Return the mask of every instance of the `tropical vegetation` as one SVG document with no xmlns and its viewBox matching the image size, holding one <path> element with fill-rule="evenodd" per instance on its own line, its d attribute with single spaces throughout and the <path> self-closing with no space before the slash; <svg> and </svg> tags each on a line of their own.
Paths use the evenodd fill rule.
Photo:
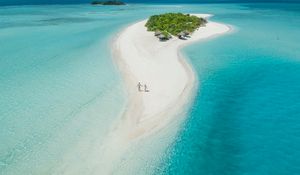
<svg viewBox="0 0 300 175">
<path fill-rule="evenodd" d="M 164 39 L 170 38 L 169 35 L 177 36 L 180 37 L 183 35 L 188 35 L 192 33 L 200 27 L 205 25 L 208 22 L 203 18 L 202 18 L 188 14 L 178 13 L 165 13 L 167 14 L 155 15 L 150 17 L 145 26 L 147 27 L 148 31 L 153 31 L 158 32 L 161 34 L 157 36 L 162 36 L 162 35 L 166 38 Z"/>
<path fill-rule="evenodd" d="M 90 3 L 93 5 L 126 5 L 124 2 L 116 0 L 112 0 L 110 1 L 94 1 Z"/>
</svg>

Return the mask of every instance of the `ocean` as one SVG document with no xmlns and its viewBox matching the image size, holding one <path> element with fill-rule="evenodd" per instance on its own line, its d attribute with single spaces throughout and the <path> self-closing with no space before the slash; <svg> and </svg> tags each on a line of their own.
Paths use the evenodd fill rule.
<svg viewBox="0 0 300 175">
<path fill-rule="evenodd" d="M 195 98 L 192 102 L 183 122 L 178 124 L 180 129 L 170 126 L 136 144 L 124 157 L 114 174 L 168 174 L 231 175 L 246 174 L 265 175 L 300 174 L 300 44 L 300 4 L 294 3 L 235 3 L 231 4 L 135 4 L 115 7 L 80 5 L 59 5 L 13 6 L 0 7 L 0 175 L 33 174 L 77 174 L 98 174 L 102 172 L 93 172 L 93 165 L 97 165 L 97 151 L 114 122 L 119 119 L 126 106 L 126 95 L 121 77 L 112 60 L 110 46 L 111 42 L 124 27 L 155 14 L 167 12 L 210 13 L 215 15 L 212 20 L 232 25 L 234 29 L 232 33 L 188 46 L 182 50 L 196 72 L 199 83 Z"/>
</svg>

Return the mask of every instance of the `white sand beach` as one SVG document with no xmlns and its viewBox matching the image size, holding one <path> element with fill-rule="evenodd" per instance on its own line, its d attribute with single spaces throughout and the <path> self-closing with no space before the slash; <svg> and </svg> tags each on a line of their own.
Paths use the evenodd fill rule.
<svg viewBox="0 0 300 175">
<path fill-rule="evenodd" d="M 174 36 L 170 41 L 161 42 L 155 37 L 153 32 L 148 32 L 145 26 L 146 19 L 130 26 L 123 31 L 114 42 L 113 51 L 115 61 L 120 69 L 126 85 L 129 98 L 129 102 L 127 110 L 123 117 L 131 131 L 128 134 L 133 137 L 138 136 L 151 129 L 164 125 L 175 113 L 180 111 L 188 101 L 192 94 L 192 90 L 195 84 L 195 76 L 191 67 L 181 55 L 179 51 L 181 47 L 196 41 L 205 39 L 219 35 L 230 31 L 230 27 L 226 25 L 209 21 L 206 26 L 201 28 L 193 33 L 191 37 L 187 40 L 181 40 Z M 146 84 L 150 92 L 139 92 L 137 86 L 140 81 L 142 85 Z M 196 15 L 204 18 L 208 18 L 212 15 L 204 14 L 198 14 Z"/>
<path fill-rule="evenodd" d="M 207 39 L 230 31 L 230 27 L 226 25 L 214 22 L 208 22 L 207 25 L 194 32 L 188 40 L 181 40 L 174 36 L 170 41 L 162 42 L 155 37 L 153 32 L 148 32 L 145 26 L 146 20 L 131 25 L 121 32 L 114 41 L 112 47 L 112 52 L 114 60 L 124 80 L 128 96 L 128 104 L 120 120 L 112 129 L 103 143 L 100 147 L 98 157 L 100 157 L 97 167 L 93 172 L 101 172 L 101 174 L 111 174 L 130 146 L 130 144 L 138 139 L 154 133 L 168 124 L 176 117 L 182 116 L 180 114 L 193 96 L 193 90 L 197 82 L 193 69 L 179 51 L 181 47 L 196 41 Z M 139 82 L 143 85 L 146 84 L 149 92 L 139 92 L 137 86 Z M 210 15 L 203 14 L 198 16 L 208 18 Z"/>
</svg>

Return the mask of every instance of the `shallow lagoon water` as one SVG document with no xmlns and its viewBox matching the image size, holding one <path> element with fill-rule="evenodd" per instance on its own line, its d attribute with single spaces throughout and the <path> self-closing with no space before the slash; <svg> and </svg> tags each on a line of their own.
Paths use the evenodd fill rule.
<svg viewBox="0 0 300 175">
<path fill-rule="evenodd" d="M 213 40 L 197 44 L 184 49 L 196 71 L 200 82 L 200 86 L 196 98 L 189 115 L 176 141 L 170 149 L 166 159 L 167 165 L 162 163 L 163 170 L 161 174 L 226 174 L 230 175 L 239 174 L 253 174 L 257 175 L 274 174 L 299 174 L 300 152 L 298 148 L 300 144 L 300 102 L 299 98 L 300 82 L 299 71 L 300 65 L 299 24 L 300 8 L 299 4 L 243 4 L 238 6 L 228 5 L 226 9 L 218 6 L 208 12 L 216 14 L 215 20 L 234 25 L 236 29 L 235 33 Z"/>
<path fill-rule="evenodd" d="M 123 174 L 128 171 L 134 174 L 247 174 L 300 174 L 300 153 L 298 148 L 300 144 L 299 125 L 300 102 L 299 97 L 300 82 L 299 71 L 300 4 L 259 4 L 232 4 L 172 5 L 136 4 L 119 7 L 93 7 L 86 5 L 60 5 L 0 7 L 0 141 L 0 174 L 62 174 L 63 168 L 76 169 L 79 175 L 91 171 L 87 165 L 95 163 L 98 159 L 86 160 L 86 154 L 92 154 L 97 151 L 97 145 L 101 144 L 110 127 L 120 116 L 126 104 L 126 94 L 123 89 L 121 78 L 111 59 L 109 46 L 111 41 L 120 30 L 131 23 L 157 13 L 178 11 L 190 13 L 215 13 L 213 20 L 233 25 L 236 32 L 221 37 L 189 46 L 184 51 L 196 71 L 200 84 L 194 100 L 185 121 L 178 132 L 174 133 L 173 125 L 137 144 L 124 160 L 114 174 Z"/>
</svg>

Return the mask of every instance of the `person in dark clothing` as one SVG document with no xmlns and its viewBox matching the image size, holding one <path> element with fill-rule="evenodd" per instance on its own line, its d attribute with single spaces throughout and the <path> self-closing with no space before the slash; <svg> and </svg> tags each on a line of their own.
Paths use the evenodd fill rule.
<svg viewBox="0 0 300 175">
<path fill-rule="evenodd" d="M 141 92 L 142 92 L 142 91 L 141 87 L 142 89 L 142 84 L 139 82 L 137 86 L 138 87 L 138 91 Z"/>
<path fill-rule="evenodd" d="M 148 90 L 146 83 L 144 86 L 144 90 L 145 92 L 149 92 L 149 88 Z"/>
</svg>

